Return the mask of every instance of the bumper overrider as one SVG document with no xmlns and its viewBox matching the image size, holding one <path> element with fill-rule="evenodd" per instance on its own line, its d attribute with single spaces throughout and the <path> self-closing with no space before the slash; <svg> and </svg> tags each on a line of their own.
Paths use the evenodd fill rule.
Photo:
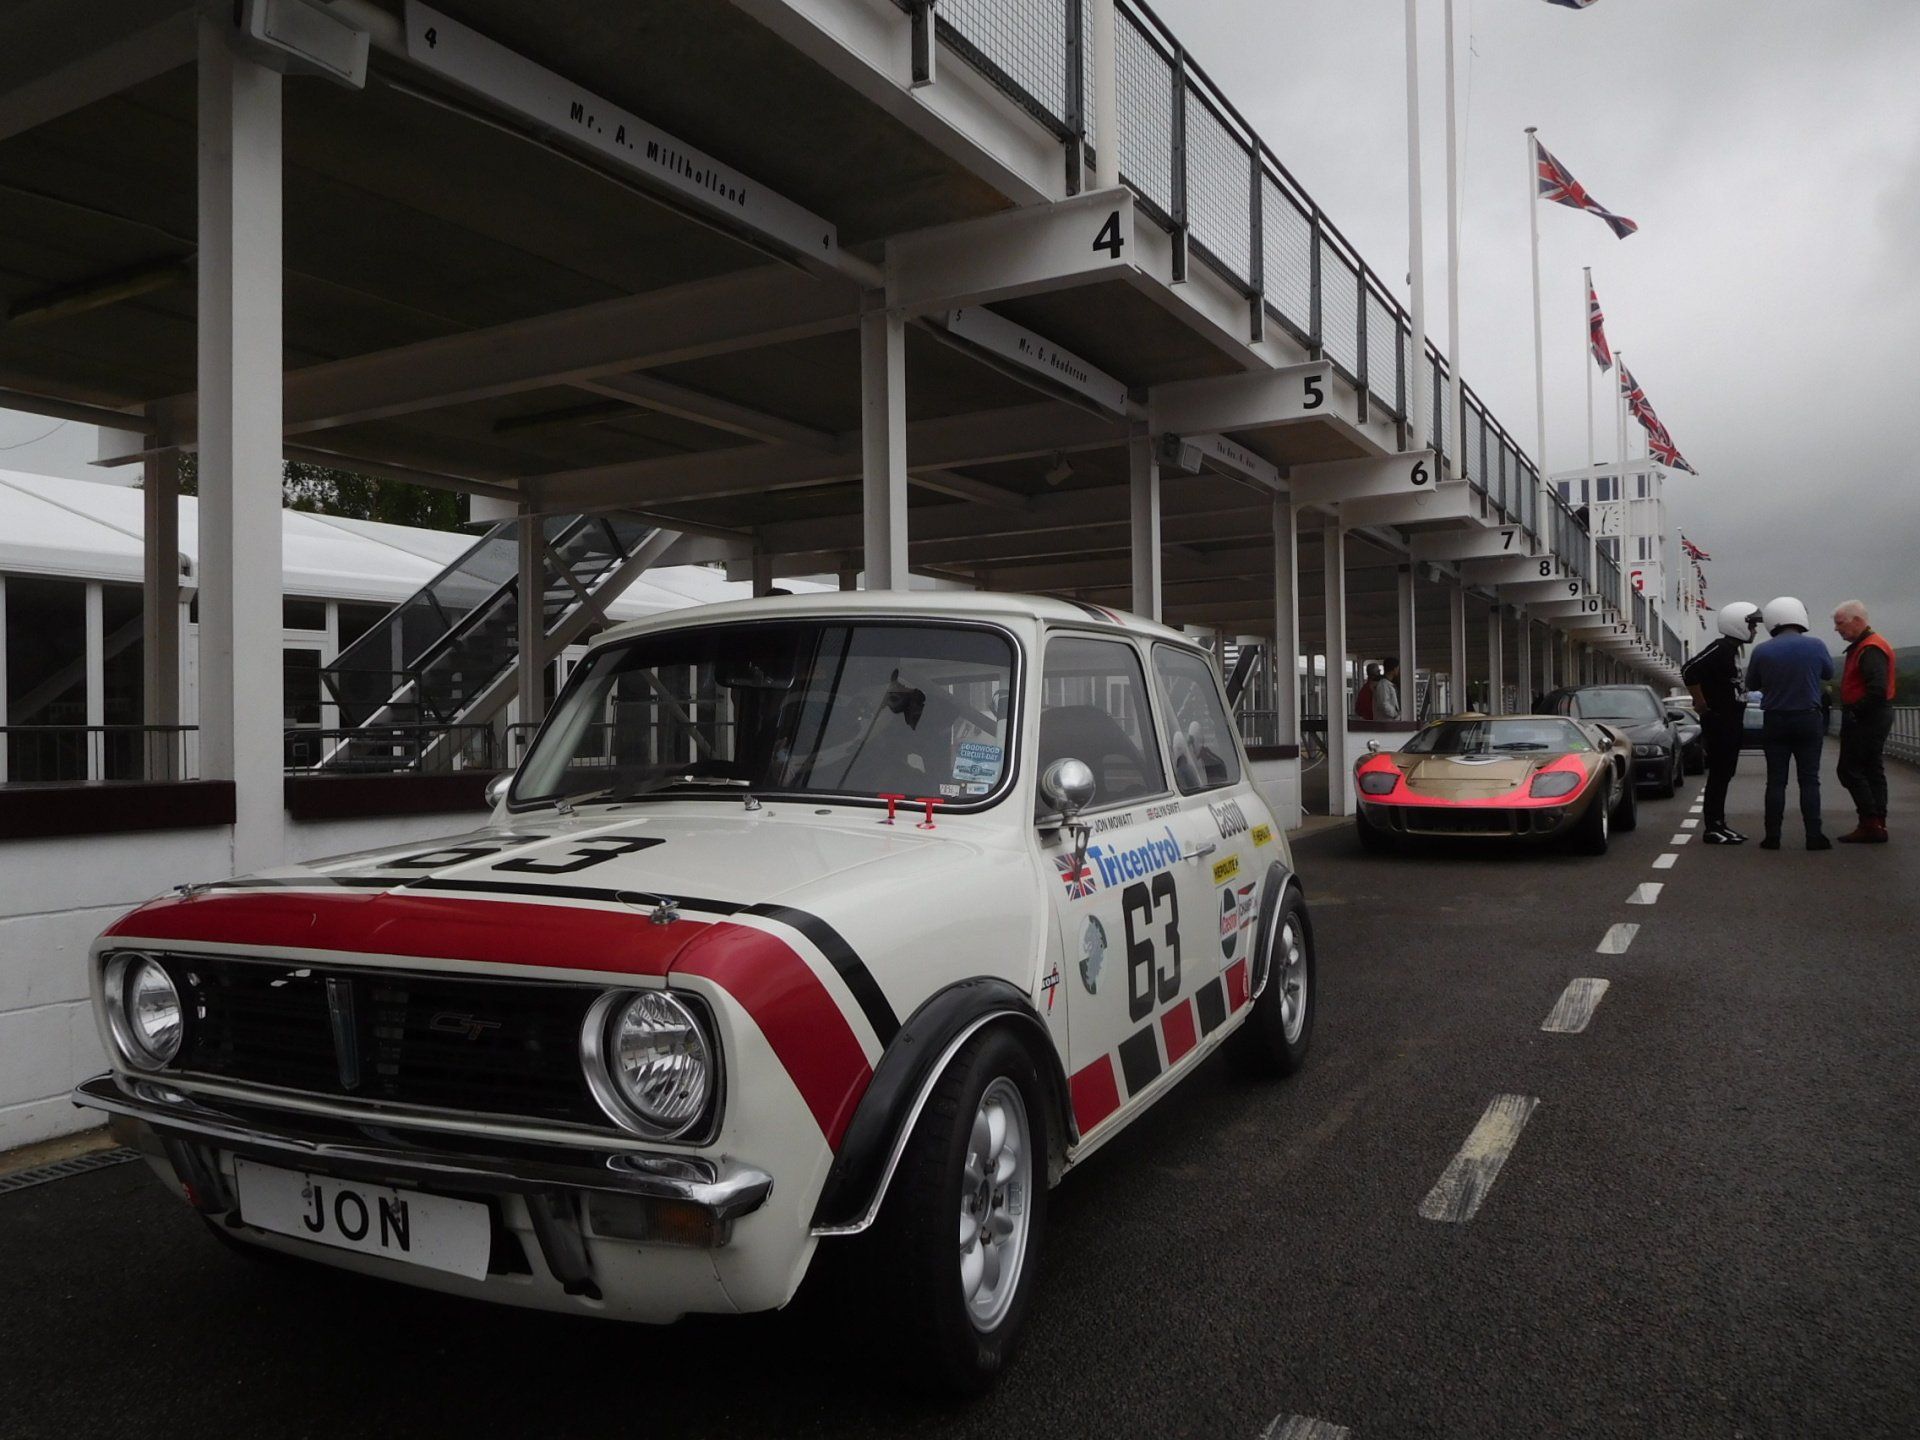
<svg viewBox="0 0 1920 1440">
<path fill-rule="evenodd" d="M 487 1134 L 452 1134 L 188 1092 L 163 1079 L 107 1073 L 85 1081 L 72 1092 L 76 1104 L 105 1111 L 120 1142 L 142 1151 L 162 1178 L 177 1181 L 190 1204 L 212 1224 L 236 1232 L 249 1243 L 415 1284 L 538 1308 L 591 1311 L 637 1320 L 669 1320 L 687 1312 L 743 1309 L 727 1285 L 736 1224 L 759 1211 L 774 1188 L 771 1175 L 736 1160 L 530 1141 Z M 493 1230 L 484 1279 L 425 1270 L 398 1260 L 316 1245 L 249 1226 L 239 1203 L 236 1161 L 257 1162 L 310 1177 L 485 1202 Z"/>
</svg>

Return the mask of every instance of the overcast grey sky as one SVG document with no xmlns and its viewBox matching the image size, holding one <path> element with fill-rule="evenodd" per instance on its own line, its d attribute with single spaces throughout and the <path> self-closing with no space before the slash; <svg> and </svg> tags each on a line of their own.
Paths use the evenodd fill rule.
<svg viewBox="0 0 1920 1440">
<path fill-rule="evenodd" d="M 1825 635 L 1832 604 L 1857 594 L 1896 644 L 1920 644 L 1920 489 L 1908 427 L 1920 419 L 1920 282 L 1920 5 L 1908 0 L 1601 0 L 1581 12 L 1537 0 L 1455 0 L 1463 158 L 1462 289 L 1465 376 L 1529 450 L 1535 434 L 1524 127 L 1538 125 L 1541 140 L 1605 207 L 1639 221 L 1640 233 L 1618 241 L 1601 221 L 1561 206 L 1540 207 L 1550 468 L 1585 463 L 1582 266 L 1591 265 L 1611 338 L 1700 477 L 1676 476 L 1667 487 L 1673 521 L 1714 557 L 1707 569 L 1713 603 L 1798 593 Z M 1384 279 L 1405 276 L 1407 233 L 1403 0 L 1157 0 L 1158 13 Z M 1429 331 L 1450 350 L 1446 329 L 1442 0 L 1420 0 Z M 1602 421 L 1602 458 L 1612 458 L 1611 432 Z"/>
</svg>

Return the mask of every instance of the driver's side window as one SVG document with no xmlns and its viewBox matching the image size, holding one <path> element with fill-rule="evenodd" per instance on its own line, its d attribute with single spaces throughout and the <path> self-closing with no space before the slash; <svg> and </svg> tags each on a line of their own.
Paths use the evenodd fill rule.
<svg viewBox="0 0 1920 1440">
<path fill-rule="evenodd" d="M 1058 635 L 1048 644 L 1042 676 L 1039 751 L 1040 774 L 1057 759 L 1078 758 L 1091 768 L 1096 782 L 1092 808 L 1102 808 L 1164 793 L 1167 788 L 1153 729 L 1144 673 L 1136 650 L 1122 642 Z"/>
</svg>

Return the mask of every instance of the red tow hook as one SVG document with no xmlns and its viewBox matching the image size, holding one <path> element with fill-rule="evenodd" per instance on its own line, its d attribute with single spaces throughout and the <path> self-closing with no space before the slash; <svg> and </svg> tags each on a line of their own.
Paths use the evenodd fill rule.
<svg viewBox="0 0 1920 1440">
<path fill-rule="evenodd" d="M 931 830 L 936 828 L 934 817 L 935 807 L 946 802 L 943 797 L 916 797 L 915 803 L 923 804 L 926 808 L 925 812 L 926 818 L 917 824 L 915 828 Z"/>
<path fill-rule="evenodd" d="M 879 823 L 890 825 L 895 823 L 896 805 L 907 798 L 904 794 L 881 794 L 877 796 L 887 802 L 887 816 Z"/>
</svg>

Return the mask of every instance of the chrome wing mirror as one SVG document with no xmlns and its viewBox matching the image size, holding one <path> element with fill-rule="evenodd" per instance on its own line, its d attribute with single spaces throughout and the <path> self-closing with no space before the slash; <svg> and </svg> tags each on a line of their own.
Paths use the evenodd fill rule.
<svg viewBox="0 0 1920 1440">
<path fill-rule="evenodd" d="M 1092 770 L 1085 762 L 1069 757 L 1052 762 L 1041 776 L 1040 788 L 1047 802 L 1055 808 L 1074 843 L 1076 868 L 1083 866 L 1091 832 L 1090 827 L 1077 818 L 1094 799 L 1096 785 Z"/>
<path fill-rule="evenodd" d="M 487 783 L 484 792 L 484 802 L 489 809 L 495 809 L 505 796 L 511 783 L 513 772 L 507 771 L 496 776 Z"/>
</svg>

